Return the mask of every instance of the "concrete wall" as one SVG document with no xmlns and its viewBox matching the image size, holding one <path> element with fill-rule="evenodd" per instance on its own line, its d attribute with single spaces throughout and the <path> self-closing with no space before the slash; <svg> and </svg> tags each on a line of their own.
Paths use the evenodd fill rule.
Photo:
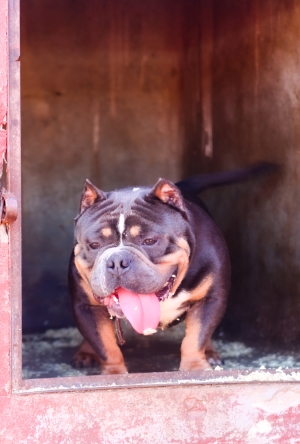
<svg viewBox="0 0 300 444">
<path fill-rule="evenodd" d="M 27 330 L 72 323 L 66 284 L 66 271 L 69 252 L 72 247 L 72 224 L 84 178 L 89 177 L 104 189 L 155 182 L 161 176 L 174 180 L 194 173 L 231 169 L 264 159 L 279 162 L 283 167 L 275 177 L 207 192 L 204 197 L 227 239 L 233 264 L 233 287 L 228 310 L 221 329 L 238 337 L 266 337 L 278 341 L 300 340 L 300 292 L 298 276 L 300 262 L 298 193 L 299 174 L 300 70 L 300 5 L 293 1 L 279 0 L 241 2 L 237 0 L 215 1 L 213 13 L 212 106 L 213 114 L 213 158 L 204 157 L 202 146 L 201 73 L 201 3 L 197 1 L 166 0 L 120 1 L 22 0 L 21 4 L 22 30 L 22 106 L 24 253 L 24 326 Z M 202 41 L 202 53 L 210 43 Z"/>
</svg>

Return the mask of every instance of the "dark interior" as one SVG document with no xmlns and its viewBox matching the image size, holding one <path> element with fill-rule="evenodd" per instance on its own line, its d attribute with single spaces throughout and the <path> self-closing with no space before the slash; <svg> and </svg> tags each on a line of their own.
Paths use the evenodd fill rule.
<svg viewBox="0 0 300 444">
<path fill-rule="evenodd" d="M 175 181 L 190 175 L 240 168 L 261 160 L 279 163 L 280 171 L 270 176 L 205 192 L 202 196 L 226 238 L 232 262 L 232 288 L 227 312 L 217 333 L 223 337 L 247 341 L 261 341 L 271 345 L 298 344 L 300 337 L 300 284 L 299 280 L 300 254 L 299 168 L 300 162 L 300 4 L 287 0 L 251 1 L 227 0 L 219 1 L 139 0 L 21 0 L 21 91 L 22 125 L 23 245 L 23 333 L 40 332 L 74 325 L 67 285 L 67 266 L 73 243 L 73 219 L 77 213 L 80 194 L 86 177 L 105 191 L 133 185 L 153 185 L 160 176 Z"/>
</svg>

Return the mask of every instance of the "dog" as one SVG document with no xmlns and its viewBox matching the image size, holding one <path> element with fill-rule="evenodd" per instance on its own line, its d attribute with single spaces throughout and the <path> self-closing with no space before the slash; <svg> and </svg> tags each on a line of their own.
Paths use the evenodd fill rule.
<svg viewBox="0 0 300 444">
<path fill-rule="evenodd" d="M 211 368 L 208 358 L 217 356 L 210 341 L 212 334 L 220 322 L 225 312 L 230 285 L 231 275 L 229 255 L 225 241 L 220 231 L 197 194 L 208 188 L 225 184 L 243 181 L 273 169 L 273 164 L 261 163 L 242 170 L 196 176 L 175 184 L 165 179 L 160 179 L 152 188 L 144 187 L 127 188 L 111 192 L 103 192 L 87 180 L 81 197 L 79 214 L 75 219 L 75 246 L 71 256 L 69 268 L 69 285 L 75 322 L 84 339 L 73 360 L 74 367 L 90 366 L 96 363 L 101 364 L 101 374 L 122 374 L 128 372 L 114 332 L 113 319 L 117 320 L 119 343 L 123 341 L 118 319 L 126 318 L 137 332 L 144 335 L 156 333 L 157 328 L 165 329 L 185 319 L 186 331 L 181 347 L 180 371 L 206 370 Z"/>
</svg>

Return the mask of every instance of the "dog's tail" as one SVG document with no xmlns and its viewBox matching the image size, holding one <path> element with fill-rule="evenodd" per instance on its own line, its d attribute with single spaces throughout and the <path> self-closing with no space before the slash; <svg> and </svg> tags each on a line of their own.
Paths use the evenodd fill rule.
<svg viewBox="0 0 300 444">
<path fill-rule="evenodd" d="M 219 186 L 224 185 L 242 182 L 264 175 L 274 172 L 279 168 L 277 164 L 269 162 L 259 162 L 248 167 L 232 171 L 215 173 L 202 174 L 177 182 L 176 186 L 183 191 L 186 191 L 193 194 L 198 194 L 207 189 Z"/>
</svg>

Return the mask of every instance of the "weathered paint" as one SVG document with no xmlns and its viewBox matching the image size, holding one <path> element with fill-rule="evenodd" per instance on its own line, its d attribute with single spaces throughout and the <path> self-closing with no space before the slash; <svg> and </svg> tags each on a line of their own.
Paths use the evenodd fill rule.
<svg viewBox="0 0 300 444">
<path fill-rule="evenodd" d="M 4 226 L 0 226 L 0 316 L 1 333 L 0 338 L 0 396 L 7 395 L 10 389 L 10 313 L 8 271 L 9 262 L 8 247 L 8 236 Z M 7 109 L 8 63 L 7 38 L 8 5 L 6 0 L 0 0 L 0 90 L 0 179 L 1 177 L 1 166 L 7 143 L 6 130 L 3 126 L 6 122 Z"/>
<path fill-rule="evenodd" d="M 233 278 L 232 291 L 225 319 L 224 330 L 240 337 L 262 340 L 266 338 L 274 344 L 295 342 L 299 346 L 300 336 L 300 283 L 299 278 L 300 256 L 300 213 L 299 209 L 300 193 L 300 150 L 300 76 L 300 5 L 299 1 L 283 0 L 253 0 L 248 2 L 235 0 L 215 1 L 214 22 L 213 118 L 214 128 L 214 156 L 208 169 L 225 170 L 248 164 L 262 159 L 279 163 L 281 171 L 271 177 L 246 184 L 209 191 L 207 195 L 207 204 L 226 237 L 232 262 Z"/>
<path fill-rule="evenodd" d="M 0 35 L 0 126 L 6 123 L 7 105 L 7 76 L 8 68 L 7 45 L 7 36 L 5 32 L 1 32 Z M 7 16 L 8 9 L 5 1 L 1 1 L 0 29 L 4 31 L 6 30 Z"/>
<path fill-rule="evenodd" d="M 124 390 L 71 393 L 38 394 L 26 396 L 16 395 L 1 397 L 0 417 L 1 421 L 0 431 L 1 443 L 5 444 L 13 441 L 21 444 L 40 443 L 48 444 L 61 443 L 79 444 L 88 443 L 145 443 L 149 444 L 174 443 L 206 443 L 221 442 L 268 443 L 297 442 L 300 431 L 300 412 L 299 408 L 300 386 L 295 384 L 279 384 L 273 385 L 221 386 L 152 388 Z"/>
<path fill-rule="evenodd" d="M 146 388 L 60 392 L 23 395 L 11 392 L 10 354 L 12 349 L 10 332 L 11 328 L 10 304 L 15 302 L 10 299 L 13 282 L 9 282 L 9 270 L 13 266 L 14 256 L 9 257 L 9 242 L 14 242 L 14 236 L 8 237 L 4 226 L 0 230 L 0 322 L 1 329 L 0 340 L 0 444 L 12 443 L 25 444 L 41 443 L 46 444 L 147 443 L 151 444 L 172 443 L 182 444 L 215 443 L 294 443 L 299 442 L 300 428 L 300 383 L 261 383 L 238 385 L 206 385 Z M 5 20 L 0 27 L 0 42 L 5 41 L 7 29 Z M 7 10 L 7 0 L 0 0 L 0 14 Z M 6 95 L 0 92 L 0 100 L 7 108 Z M 0 54 L 6 47 L 5 45 L 0 48 Z M 15 147 L 10 144 L 10 151 Z"/>
<path fill-rule="evenodd" d="M 1 327 L 0 344 L 0 395 L 5 395 L 9 392 L 10 388 L 10 326 L 11 317 L 10 314 L 9 292 L 8 271 L 9 262 L 8 237 L 5 227 L 0 225 L 0 299 L 1 297 L 0 306 L 0 323 Z"/>
<path fill-rule="evenodd" d="M 2 33 L 0 35 L 0 179 L 2 174 L 2 162 L 3 164 L 6 148 L 6 138 L 7 108 L 7 74 L 8 70 L 7 43 L 7 38 L 6 34 Z M 7 5 L 3 4 L 3 10 L 1 7 L 0 22 L 0 27 L 3 31 L 6 29 L 7 15 Z"/>
</svg>

